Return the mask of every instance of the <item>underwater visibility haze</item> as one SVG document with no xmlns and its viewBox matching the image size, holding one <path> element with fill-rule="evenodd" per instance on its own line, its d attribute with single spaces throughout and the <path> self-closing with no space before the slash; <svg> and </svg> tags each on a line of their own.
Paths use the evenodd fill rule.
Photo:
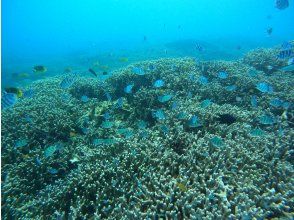
<svg viewBox="0 0 294 220">
<path fill-rule="evenodd" d="M 294 219 L 294 172 L 293 167 L 294 147 L 294 0 L 220 0 L 216 1 L 194 0 L 83 0 L 68 1 L 2 0 L 1 85 L 1 218 L 6 219 L 254 219 Z"/>
</svg>

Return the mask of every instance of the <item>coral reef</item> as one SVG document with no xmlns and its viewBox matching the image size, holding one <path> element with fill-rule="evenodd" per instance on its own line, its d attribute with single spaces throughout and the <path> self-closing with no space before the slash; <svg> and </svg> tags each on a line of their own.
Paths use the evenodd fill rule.
<svg viewBox="0 0 294 220">
<path fill-rule="evenodd" d="M 292 72 L 285 73 L 277 70 L 283 64 L 276 60 L 273 49 L 261 49 L 249 53 L 240 61 L 220 61 L 198 62 L 191 58 L 153 60 L 134 64 L 117 71 L 108 79 L 104 81 L 80 76 L 70 88 L 61 90 L 60 85 L 63 76 L 38 81 L 29 86 L 36 92 L 33 98 L 21 98 L 15 106 L 2 112 L 2 215 L 4 219 L 191 219 L 254 219 L 293 218 L 294 197 L 293 166 L 293 109 L 294 97 Z M 256 88 L 256 84 L 264 81 L 273 86 L 273 93 L 263 93 Z M 273 124 L 261 124 L 259 118 L 265 114 L 275 118 Z M 161 103 L 157 97 L 163 94 L 172 94 L 172 99 Z M 165 84 L 162 88 L 154 88 L 153 83 L 158 79 L 164 80 Z M 132 71 L 134 66 L 144 69 L 145 74 L 137 75 Z M 134 84 L 132 93 L 128 94 L 123 91 L 127 84 Z M 155 117 L 154 112 L 160 108 L 164 114 L 164 119 Z M 277 98 L 288 105 L 272 105 L 272 100 Z M 221 70 L 229 74 L 226 79 L 219 79 L 218 74 Z M 194 115 L 200 123 L 193 127 L 189 122 Z M 202 84 L 198 81 L 200 76 L 207 77 L 208 83 Z M 250 99 L 255 94 L 258 104 L 253 106 Z M 253 68 L 257 68 L 255 77 L 247 73 Z M 269 75 L 266 65 L 271 65 L 275 68 Z M 16 147 L 17 140 L 25 140 L 23 146 Z M 206 106 L 201 105 L 202 101 L 208 99 L 212 102 Z M 90 99 L 86 103 L 80 99 L 84 94 Z M 118 106 L 118 100 L 122 97 L 123 106 Z M 257 128 L 262 129 L 252 135 L 252 131 Z M 146 125 L 141 123 L 138 127 L 138 121 L 145 121 Z M 229 85 L 234 85 L 233 89 L 226 89 Z M 212 140 L 218 140 L 219 144 L 213 144 Z M 103 122 L 110 123 L 103 127 Z"/>
</svg>

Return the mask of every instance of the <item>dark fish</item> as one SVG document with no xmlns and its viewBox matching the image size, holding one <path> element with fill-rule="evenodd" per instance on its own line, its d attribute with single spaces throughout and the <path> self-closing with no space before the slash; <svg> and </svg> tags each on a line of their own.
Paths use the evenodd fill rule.
<svg viewBox="0 0 294 220">
<path fill-rule="evenodd" d="M 289 1 L 287 0 L 276 0 L 275 5 L 276 3 L 275 7 L 281 10 L 286 9 L 288 6 L 289 8 Z"/>
<path fill-rule="evenodd" d="M 88 71 L 93 74 L 93 75 L 97 77 L 97 75 L 95 71 L 93 69 L 89 68 Z"/>
<path fill-rule="evenodd" d="M 104 70 L 102 74 L 105 75 L 107 75 L 109 73 L 105 71 Z"/>
<path fill-rule="evenodd" d="M 195 45 L 195 49 L 200 52 L 204 51 L 203 50 L 203 47 L 199 44 L 198 43 Z"/>
<path fill-rule="evenodd" d="M 273 29 L 274 28 L 270 27 L 268 28 L 267 29 L 267 34 L 270 35 L 272 34 Z"/>
</svg>

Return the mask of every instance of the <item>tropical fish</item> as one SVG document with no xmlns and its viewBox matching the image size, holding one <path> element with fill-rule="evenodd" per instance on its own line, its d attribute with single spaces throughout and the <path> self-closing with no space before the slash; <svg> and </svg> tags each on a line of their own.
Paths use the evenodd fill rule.
<svg viewBox="0 0 294 220">
<path fill-rule="evenodd" d="M 269 36 L 272 34 L 273 28 L 272 27 L 268 27 L 266 31 Z"/>
<path fill-rule="evenodd" d="M 164 86 L 165 83 L 164 82 L 162 79 L 159 79 L 155 81 L 154 84 L 153 84 L 155 88 L 159 88 L 163 86 Z"/>
<path fill-rule="evenodd" d="M 28 145 L 28 140 L 26 139 L 21 139 L 17 141 L 16 140 L 15 147 L 16 148 L 20 148 L 25 146 Z"/>
<path fill-rule="evenodd" d="M 278 9 L 282 10 L 287 8 L 288 6 L 289 8 L 289 1 L 287 0 L 276 0 L 275 3 L 275 7 Z"/>
<path fill-rule="evenodd" d="M 81 97 L 81 101 L 84 102 L 84 103 L 89 101 L 89 100 L 88 96 L 84 95 Z"/>
<path fill-rule="evenodd" d="M 228 85 L 230 86 L 226 86 L 225 89 L 227 91 L 231 91 L 229 92 L 236 91 L 237 87 L 236 85 Z"/>
<path fill-rule="evenodd" d="M 187 114 L 185 112 L 181 112 L 177 114 L 177 118 L 180 120 L 182 120 L 186 118 Z"/>
<path fill-rule="evenodd" d="M 195 115 L 193 115 L 189 121 L 188 124 L 189 127 L 194 128 L 202 126 L 202 125 L 199 120 L 197 116 Z"/>
<path fill-rule="evenodd" d="M 44 156 L 47 158 L 50 157 L 59 149 L 57 145 L 52 145 L 48 147 L 47 147 L 44 152 Z"/>
<path fill-rule="evenodd" d="M 107 120 L 106 120 L 102 122 L 101 127 L 104 128 L 108 129 L 114 126 L 114 122 Z"/>
<path fill-rule="evenodd" d="M 290 58 L 287 62 L 287 65 L 294 65 L 294 57 Z"/>
<path fill-rule="evenodd" d="M 18 99 L 16 94 L 12 93 L 8 93 L 4 92 L 2 95 L 1 100 L 1 109 L 4 109 L 12 107 L 15 105 Z"/>
<path fill-rule="evenodd" d="M 144 75 L 145 73 L 143 69 L 139 67 L 133 67 L 132 72 L 133 70 L 133 74 L 134 73 L 137 75 Z"/>
<path fill-rule="evenodd" d="M 61 81 L 60 86 L 62 89 L 67 89 L 73 85 L 76 79 L 76 75 L 72 74 L 71 74 L 67 76 Z"/>
<path fill-rule="evenodd" d="M 111 117 L 111 116 L 110 112 L 106 112 L 102 115 L 105 120 L 109 120 Z"/>
<path fill-rule="evenodd" d="M 18 98 L 22 97 L 23 95 L 23 91 L 21 89 L 14 87 L 7 87 L 9 88 L 5 88 L 4 91 L 7 93 L 14 93 L 17 97 Z"/>
<path fill-rule="evenodd" d="M 281 48 L 277 57 L 280 59 L 284 59 L 292 57 L 294 54 L 293 50 L 293 46 L 292 44 L 288 42 L 284 42 L 281 47 Z"/>
<path fill-rule="evenodd" d="M 119 60 L 119 62 L 128 62 L 130 60 L 126 57 L 121 57 L 117 60 Z"/>
<path fill-rule="evenodd" d="M 271 125 L 275 123 L 276 121 L 274 117 L 267 114 L 263 114 L 265 115 L 260 116 L 258 119 L 261 124 L 266 125 Z"/>
<path fill-rule="evenodd" d="M 179 189 L 183 192 L 184 192 L 188 191 L 188 188 L 182 183 L 177 182 L 176 184 Z"/>
<path fill-rule="evenodd" d="M 33 89 L 30 89 L 23 92 L 23 97 L 26 98 L 32 98 L 33 97 L 35 93 Z"/>
<path fill-rule="evenodd" d="M 121 97 L 119 98 L 118 99 L 116 105 L 118 108 L 122 108 L 124 103 L 123 98 Z"/>
<path fill-rule="evenodd" d="M 290 108 L 291 104 L 290 102 L 286 101 L 282 104 L 282 106 L 285 110 L 286 109 Z"/>
<path fill-rule="evenodd" d="M 259 73 L 256 69 L 249 69 L 248 71 L 248 75 L 252 77 L 256 77 Z"/>
<path fill-rule="evenodd" d="M 215 147 L 219 147 L 223 146 L 223 142 L 221 138 L 216 136 L 214 136 L 214 137 L 210 139 L 210 143 Z"/>
<path fill-rule="evenodd" d="M 158 109 L 158 110 L 152 112 L 152 115 L 153 117 L 158 119 L 159 120 L 164 120 L 165 119 L 165 115 L 163 110 L 162 109 Z"/>
<path fill-rule="evenodd" d="M 169 101 L 173 96 L 174 95 L 168 94 L 164 95 L 158 97 L 158 101 L 162 103 Z"/>
<path fill-rule="evenodd" d="M 72 72 L 72 68 L 71 67 L 67 67 L 64 69 L 64 73 L 68 73 L 67 74 Z"/>
<path fill-rule="evenodd" d="M 132 89 L 134 85 L 132 84 L 127 85 L 124 89 L 124 92 L 128 94 L 132 93 Z"/>
<path fill-rule="evenodd" d="M 265 82 L 261 82 L 257 84 L 256 87 L 260 92 L 265 93 L 271 93 L 273 92 L 273 88 L 272 86 Z"/>
<path fill-rule="evenodd" d="M 209 99 L 207 99 L 203 100 L 200 104 L 201 108 L 205 108 L 209 107 L 212 103 L 213 102 Z"/>
<path fill-rule="evenodd" d="M 58 170 L 54 168 L 50 168 L 49 167 L 48 172 L 53 175 L 58 173 Z"/>
<path fill-rule="evenodd" d="M 161 125 L 160 127 L 161 131 L 165 134 L 168 134 L 169 130 L 169 127 L 166 125 Z"/>
<path fill-rule="evenodd" d="M 281 68 L 279 69 L 285 72 L 287 72 L 294 71 L 294 64 L 293 64 L 291 65 L 289 65 Z"/>
<path fill-rule="evenodd" d="M 172 111 L 173 110 L 176 110 L 178 107 L 178 102 L 174 101 L 171 106 Z"/>
<path fill-rule="evenodd" d="M 96 77 L 97 77 L 97 75 L 95 71 L 93 69 L 89 68 L 88 71 Z"/>
<path fill-rule="evenodd" d="M 200 52 L 202 52 L 204 49 L 201 45 L 197 43 L 195 46 L 195 49 Z"/>
<path fill-rule="evenodd" d="M 228 73 L 224 71 L 220 71 L 218 74 L 218 78 L 223 79 L 229 78 L 228 77 Z"/>
<path fill-rule="evenodd" d="M 12 76 L 13 78 L 20 79 L 28 78 L 30 75 L 27 73 L 13 73 Z"/>
<path fill-rule="evenodd" d="M 123 135 L 126 139 L 127 137 L 127 139 L 132 137 L 134 134 L 132 130 L 127 128 L 122 128 L 117 130 L 118 134 Z"/>
<path fill-rule="evenodd" d="M 33 72 L 38 73 L 44 73 L 48 70 L 47 69 L 45 66 L 41 65 L 38 65 L 33 67 Z"/>
<path fill-rule="evenodd" d="M 248 133 L 252 136 L 255 137 L 259 137 L 264 135 L 265 133 L 262 129 L 258 128 L 256 128 L 252 130 Z"/>
<path fill-rule="evenodd" d="M 139 120 L 137 123 L 138 128 L 141 129 L 145 129 L 147 127 L 147 123 L 144 121 L 143 120 Z"/>
<path fill-rule="evenodd" d="M 254 96 L 251 96 L 251 106 L 255 108 L 259 107 L 258 106 L 257 96 L 256 95 L 252 95 Z"/>
<path fill-rule="evenodd" d="M 208 78 L 204 76 L 200 76 L 199 79 L 199 83 L 203 85 L 209 84 L 208 83 Z"/>
<path fill-rule="evenodd" d="M 112 98 L 109 92 L 105 92 L 105 95 L 108 101 L 111 101 L 112 99 Z"/>
<path fill-rule="evenodd" d="M 148 70 L 152 71 L 155 70 L 156 66 L 155 68 L 155 65 L 151 64 L 148 66 Z"/>
<path fill-rule="evenodd" d="M 278 98 L 273 98 L 275 99 L 271 99 L 269 103 L 270 105 L 277 108 L 282 106 L 283 105 L 283 101 Z"/>
</svg>

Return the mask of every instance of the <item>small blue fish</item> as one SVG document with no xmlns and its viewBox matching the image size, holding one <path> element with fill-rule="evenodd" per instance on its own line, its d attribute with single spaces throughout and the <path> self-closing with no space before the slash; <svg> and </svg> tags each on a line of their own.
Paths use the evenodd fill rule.
<svg viewBox="0 0 294 220">
<path fill-rule="evenodd" d="M 271 99 L 269 103 L 271 106 L 278 108 L 282 106 L 283 105 L 283 101 L 277 98 L 273 98 L 275 99 Z"/>
<path fill-rule="evenodd" d="M 289 109 L 291 105 L 291 103 L 287 101 L 283 103 L 282 106 L 284 109 Z"/>
<path fill-rule="evenodd" d="M 190 99 L 193 97 L 192 91 L 191 93 L 190 90 L 187 94 L 187 98 Z"/>
<path fill-rule="evenodd" d="M 111 116 L 110 112 L 106 112 L 102 115 L 105 120 L 109 120 L 111 117 Z"/>
<path fill-rule="evenodd" d="M 16 95 L 17 94 L 12 93 L 8 93 L 4 92 L 2 95 L 1 100 L 1 109 L 3 109 L 3 110 L 14 106 L 16 103 L 18 99 Z"/>
<path fill-rule="evenodd" d="M 266 133 L 264 131 L 259 128 L 256 128 L 254 129 L 249 132 L 250 136 L 256 137 L 260 137 L 264 135 Z"/>
<path fill-rule="evenodd" d="M 132 93 L 132 89 L 134 85 L 132 84 L 127 85 L 124 89 L 124 92 L 128 94 Z"/>
<path fill-rule="evenodd" d="M 161 125 L 160 128 L 161 130 L 165 135 L 169 133 L 169 127 L 165 125 Z"/>
<path fill-rule="evenodd" d="M 163 86 L 164 86 L 165 83 L 164 82 L 162 79 L 159 79 L 155 81 L 154 84 L 153 84 L 155 88 L 159 88 Z"/>
<path fill-rule="evenodd" d="M 225 90 L 230 92 L 235 91 L 236 91 L 237 87 L 236 85 L 228 85 L 230 86 L 226 86 L 225 89 Z"/>
<path fill-rule="evenodd" d="M 134 73 L 137 75 L 145 75 L 145 73 L 143 69 L 139 67 L 133 67 L 132 72 L 133 70 L 133 74 Z"/>
<path fill-rule="evenodd" d="M 159 120 L 164 120 L 165 119 L 165 115 L 163 110 L 162 109 L 158 109 L 158 110 L 152 112 L 152 115 L 153 117 L 158 119 Z"/>
<path fill-rule="evenodd" d="M 257 96 L 256 95 L 252 95 L 254 96 L 251 96 L 251 105 L 253 108 L 257 108 L 258 106 Z"/>
<path fill-rule="evenodd" d="M 138 128 L 141 129 L 145 129 L 147 127 L 147 123 L 144 121 L 143 120 L 139 120 L 137 123 Z"/>
<path fill-rule="evenodd" d="M 84 95 L 81 97 L 81 101 L 85 103 L 89 101 L 89 100 L 88 96 Z"/>
<path fill-rule="evenodd" d="M 260 92 L 265 93 L 272 93 L 273 91 L 273 87 L 267 83 L 263 82 L 261 82 L 257 84 L 256 87 Z"/>
<path fill-rule="evenodd" d="M 107 101 L 111 101 L 112 99 L 112 98 L 109 92 L 105 92 L 105 95 L 107 99 Z"/>
<path fill-rule="evenodd" d="M 285 66 L 279 69 L 285 72 L 289 72 L 294 71 L 294 64 L 290 64 L 292 65 Z"/>
<path fill-rule="evenodd" d="M 248 71 L 248 75 L 251 77 L 255 77 L 259 75 L 259 72 L 255 69 L 251 69 Z"/>
<path fill-rule="evenodd" d="M 41 166 L 42 164 L 41 160 L 37 157 L 36 159 L 35 157 L 35 162 L 37 166 Z"/>
<path fill-rule="evenodd" d="M 89 133 L 89 128 L 85 127 L 82 127 L 81 129 L 82 133 L 86 135 L 87 134 Z"/>
<path fill-rule="evenodd" d="M 294 65 L 294 57 L 290 58 L 287 62 L 287 65 Z"/>
<path fill-rule="evenodd" d="M 186 118 L 187 116 L 188 115 L 184 112 L 180 112 L 179 114 L 178 112 L 177 118 L 180 120 L 182 120 Z"/>
<path fill-rule="evenodd" d="M 74 83 L 76 79 L 76 75 L 72 74 L 67 76 L 61 81 L 60 86 L 62 89 L 67 89 L 71 87 Z"/>
<path fill-rule="evenodd" d="M 155 68 L 155 65 L 151 64 L 148 66 L 149 71 L 151 71 L 155 70 L 156 66 Z"/>
<path fill-rule="evenodd" d="M 33 98 L 34 94 L 35 94 L 33 89 L 30 89 L 23 92 L 23 97 L 26 98 Z"/>
<path fill-rule="evenodd" d="M 176 110 L 178 107 L 178 102 L 174 101 L 171 106 L 172 111 L 173 110 Z"/>
<path fill-rule="evenodd" d="M 117 101 L 116 105 L 118 108 L 122 108 L 123 106 L 123 104 L 124 102 L 122 97 L 120 97 Z"/>
<path fill-rule="evenodd" d="M 114 122 L 106 120 L 102 122 L 101 127 L 104 128 L 108 129 L 114 126 Z"/>
<path fill-rule="evenodd" d="M 213 102 L 209 99 L 207 99 L 203 100 L 200 104 L 201 108 L 205 108 L 209 107 L 212 103 Z"/>
<path fill-rule="evenodd" d="M 139 132 L 139 137 L 142 137 L 140 138 L 145 139 L 149 137 L 149 133 L 145 130 Z"/>
<path fill-rule="evenodd" d="M 202 126 L 197 116 L 195 115 L 193 115 L 189 121 L 188 124 L 189 127 L 194 128 Z"/>
<path fill-rule="evenodd" d="M 208 78 L 204 76 L 200 76 L 199 79 L 199 83 L 203 85 L 207 85 L 208 83 Z"/>
<path fill-rule="evenodd" d="M 58 170 L 54 168 L 50 168 L 49 167 L 48 172 L 53 175 L 58 173 Z"/>
<path fill-rule="evenodd" d="M 218 78 L 223 79 L 227 79 L 228 77 L 228 73 L 224 71 L 222 71 L 218 73 Z"/>
<path fill-rule="evenodd" d="M 163 95 L 158 97 L 158 101 L 162 103 L 169 101 L 173 96 L 170 94 L 165 94 L 167 95 Z"/>
<path fill-rule="evenodd" d="M 210 143 L 215 147 L 219 148 L 219 147 L 223 146 L 223 142 L 221 138 L 216 136 L 214 136 L 214 137 L 210 139 Z"/>
<path fill-rule="evenodd" d="M 132 137 L 134 135 L 132 130 L 131 130 L 127 128 L 120 128 L 122 129 L 118 129 L 117 132 L 118 134 L 123 135 L 126 139 L 127 137 L 127 139 Z"/>
<path fill-rule="evenodd" d="M 196 43 L 195 48 L 197 51 L 201 52 L 205 49 L 198 43 Z"/>
<path fill-rule="evenodd" d="M 276 122 L 275 118 L 269 115 L 265 114 L 259 117 L 259 122 L 264 125 L 272 125 Z"/>
<path fill-rule="evenodd" d="M 20 148 L 26 146 L 28 144 L 28 140 L 26 139 L 21 139 L 17 141 L 16 140 L 15 147 L 16 148 Z"/>
<path fill-rule="evenodd" d="M 70 94 L 66 93 L 65 93 L 61 95 L 61 98 L 63 102 L 69 102 L 70 101 L 72 96 Z"/>
<path fill-rule="evenodd" d="M 52 156 L 58 149 L 58 146 L 56 145 L 52 145 L 48 147 L 47 147 L 44 152 L 44 156 L 47 158 Z"/>
<path fill-rule="evenodd" d="M 196 76 L 192 73 L 188 75 L 189 80 L 194 81 L 196 80 Z"/>
</svg>

